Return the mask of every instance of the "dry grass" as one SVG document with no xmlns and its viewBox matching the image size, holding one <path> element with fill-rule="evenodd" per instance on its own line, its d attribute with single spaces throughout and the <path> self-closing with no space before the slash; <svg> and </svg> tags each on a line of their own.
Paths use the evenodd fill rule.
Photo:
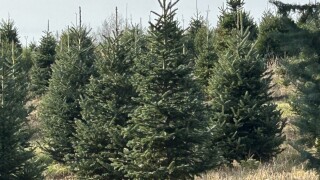
<svg viewBox="0 0 320 180">
<path fill-rule="evenodd" d="M 203 178 L 198 178 L 198 180 L 202 179 L 205 180 L 318 180 L 319 178 L 315 171 L 307 171 L 303 170 L 300 168 L 294 168 L 290 170 L 292 171 L 279 171 L 276 169 L 271 165 L 265 165 L 256 170 L 252 171 L 244 170 L 240 169 L 240 170 L 231 169 L 233 170 L 223 170 L 221 171 L 208 173 L 207 175 L 202 177 Z"/>
<path fill-rule="evenodd" d="M 222 167 L 217 170 L 212 171 L 202 175 L 202 177 L 197 177 L 196 180 L 258 180 L 318 180 L 319 176 L 315 170 L 307 170 L 304 168 L 305 164 L 300 157 L 299 153 L 290 146 L 286 144 L 284 145 L 286 149 L 276 158 L 272 162 L 268 163 L 258 163 L 257 168 L 248 168 L 247 165 L 243 165 L 240 163 L 234 162 L 232 163 L 233 167 Z"/>
</svg>

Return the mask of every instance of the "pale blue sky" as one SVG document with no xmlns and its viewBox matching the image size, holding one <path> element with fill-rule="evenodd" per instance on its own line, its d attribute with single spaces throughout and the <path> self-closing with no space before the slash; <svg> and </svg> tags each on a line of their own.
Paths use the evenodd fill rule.
<svg viewBox="0 0 320 180">
<path fill-rule="evenodd" d="M 133 23 L 139 23 L 141 17 L 143 26 L 146 26 L 149 19 L 150 10 L 159 11 L 158 0 L 0 0 L 0 19 L 6 19 L 9 17 L 14 20 L 19 32 L 20 40 L 25 45 L 26 37 L 29 42 L 33 40 L 38 41 L 41 36 L 43 31 L 47 29 L 47 21 L 50 20 L 50 30 L 54 32 L 58 31 L 59 32 L 67 27 L 68 25 L 75 24 L 79 6 L 82 6 L 82 22 L 91 27 L 95 32 L 102 23 L 107 18 L 114 12 L 117 5 L 119 13 L 125 17 L 127 13 L 128 20 L 132 18 Z M 219 8 L 224 4 L 226 0 L 198 0 L 198 9 L 204 17 L 208 8 L 210 9 L 209 18 L 211 25 L 215 26 L 219 12 Z M 180 0 L 177 6 L 178 10 L 178 18 L 181 19 L 183 17 L 186 27 L 189 22 L 190 18 L 196 13 L 196 0 Z M 261 17 L 263 12 L 268 8 L 275 8 L 268 3 L 268 0 L 245 0 L 246 4 L 245 9 L 251 12 L 251 14 L 257 22 Z M 292 2 L 304 4 L 309 2 L 310 0 L 283 0 L 283 2 Z M 311 0 L 313 2 L 316 0 Z"/>
</svg>

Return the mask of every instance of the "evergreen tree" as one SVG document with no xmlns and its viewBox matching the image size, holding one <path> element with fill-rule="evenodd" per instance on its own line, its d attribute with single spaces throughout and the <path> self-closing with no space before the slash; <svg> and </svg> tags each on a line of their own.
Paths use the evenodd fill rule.
<svg viewBox="0 0 320 180">
<path fill-rule="evenodd" d="M 320 62 L 319 55 L 315 53 L 307 52 L 309 53 L 302 53 L 298 56 L 289 58 L 286 59 L 287 63 L 287 77 L 290 81 L 296 88 L 295 95 L 290 97 L 290 102 L 292 107 L 296 114 L 296 118 L 293 120 L 293 124 L 298 127 L 299 133 L 299 139 L 293 144 L 292 144 L 295 149 L 300 152 L 302 157 L 308 160 L 308 164 L 309 168 L 315 168 L 319 170 L 320 158 L 320 133 L 319 124 L 320 120 L 319 115 L 320 105 L 319 96 L 320 98 L 319 84 L 320 86 L 319 78 Z"/>
<path fill-rule="evenodd" d="M 91 37 L 87 34 L 90 32 L 82 26 L 69 29 L 62 35 L 60 45 L 56 57 L 55 63 L 52 67 L 52 73 L 47 93 L 44 96 L 39 106 L 39 118 L 42 124 L 41 131 L 43 138 L 43 149 L 55 160 L 61 163 L 65 163 L 71 160 L 74 153 L 74 150 L 72 146 L 75 130 L 74 124 L 76 119 L 81 119 L 79 101 L 80 97 L 83 93 L 84 86 L 89 82 L 89 78 L 93 73 L 93 63 L 95 59 L 94 48 Z"/>
<path fill-rule="evenodd" d="M 214 73 L 209 81 L 208 92 L 210 99 L 210 104 L 212 108 L 212 122 L 218 126 L 220 132 L 214 142 L 218 144 L 222 148 L 225 159 L 229 161 L 235 160 L 239 161 L 251 157 L 255 159 L 265 161 L 269 160 L 281 151 L 280 146 L 284 140 L 282 133 L 283 128 L 285 124 L 280 118 L 281 113 L 276 109 L 276 105 L 273 103 L 270 91 L 271 73 L 266 71 L 266 68 L 262 60 L 252 48 L 248 41 L 249 33 L 248 28 L 247 31 L 233 31 L 234 37 L 226 41 L 229 46 L 227 53 L 219 56 L 219 60 L 215 65 L 213 69 Z"/>
<path fill-rule="evenodd" d="M 217 53 L 215 52 L 214 43 L 214 33 L 208 27 L 204 27 L 200 29 L 199 30 L 196 35 L 194 40 L 195 42 L 195 49 L 197 53 L 196 59 L 195 60 L 194 73 L 195 77 L 199 80 L 200 84 L 205 87 L 208 85 L 208 80 L 212 73 L 212 69 L 214 64 L 217 60 Z"/>
<path fill-rule="evenodd" d="M 320 55 L 319 46 L 319 36 L 320 32 L 316 25 L 320 23 L 317 12 L 320 10 L 319 2 L 315 4 L 296 5 L 294 4 L 276 4 L 278 8 L 283 8 L 282 11 L 286 10 L 290 12 L 297 8 L 296 16 L 299 21 L 297 23 L 304 33 L 300 38 L 295 36 L 293 37 L 294 41 L 300 40 L 299 44 L 300 48 L 296 50 L 295 56 L 284 59 L 286 67 L 286 76 L 295 87 L 296 88 L 295 95 L 289 99 L 293 108 L 297 115 L 293 122 L 293 124 L 297 126 L 300 134 L 300 138 L 294 146 L 301 154 L 301 155 L 309 160 L 311 167 L 319 169 L 320 158 L 319 154 L 320 150 L 319 139 L 320 135 L 319 126 L 319 110 L 320 104 L 319 97 L 320 93 L 319 88 L 320 83 L 318 77 L 320 68 L 319 53 Z M 310 151 L 310 149 L 315 149 L 316 151 Z"/>
<path fill-rule="evenodd" d="M 21 59 L 21 65 L 26 73 L 27 73 L 29 73 L 31 68 L 33 64 L 32 60 L 33 62 L 35 52 L 33 48 L 31 47 L 33 46 L 31 46 L 23 48 L 23 50 L 21 56 L 22 56 Z M 28 78 L 30 75 L 28 74 Z"/>
<path fill-rule="evenodd" d="M 121 167 L 126 173 L 128 178 L 137 179 L 184 179 L 193 178 L 194 175 L 211 168 L 218 163 L 218 156 L 217 152 L 210 142 L 211 137 L 208 127 L 206 112 L 203 102 L 203 95 L 199 92 L 199 88 L 191 75 L 191 69 L 188 65 L 189 61 L 183 51 L 183 31 L 178 28 L 178 22 L 174 20 L 176 11 L 173 7 L 178 1 L 167 3 L 167 0 L 159 1 L 163 14 L 154 13 L 157 17 L 156 22 L 150 24 L 148 52 L 141 57 L 136 63 L 135 69 L 136 73 L 133 79 L 133 83 L 136 88 L 138 93 L 138 97 L 134 99 L 138 106 L 131 115 L 128 127 L 124 129 L 124 136 L 130 139 L 127 144 L 128 148 L 124 149 L 125 158 Z"/>
<path fill-rule="evenodd" d="M 2 42 L 13 42 L 16 48 L 16 51 L 20 52 L 21 54 L 22 48 L 18 35 L 18 31 L 14 24 L 14 21 L 10 19 L 9 19 L 6 21 L 2 20 L 2 22 L 0 26 L 0 32 L 1 36 L 0 38 Z"/>
<path fill-rule="evenodd" d="M 259 27 L 259 34 L 257 40 L 257 47 L 258 53 L 264 56 L 268 57 L 272 57 L 297 56 L 300 52 L 310 48 L 317 40 L 316 35 L 309 32 L 298 26 L 299 25 L 293 21 L 290 17 L 286 16 L 282 16 L 278 14 L 275 15 L 270 12 L 266 12 L 263 17 Z M 299 44 L 299 46 L 296 45 Z"/>
<path fill-rule="evenodd" d="M 209 28 L 207 23 L 203 20 L 203 17 L 197 14 L 196 18 L 193 18 L 187 31 L 185 37 L 186 41 L 184 45 L 184 52 L 188 55 L 191 60 L 190 65 L 194 65 L 194 74 L 197 79 L 202 86 L 207 86 L 208 79 L 211 73 L 212 67 L 217 57 L 215 52 L 214 43 L 214 32 Z"/>
<path fill-rule="evenodd" d="M 319 56 L 315 54 L 306 54 L 302 53 L 299 57 L 295 57 L 289 58 L 290 64 L 288 67 L 288 77 L 295 79 L 292 83 L 297 87 L 297 95 L 291 99 L 292 101 L 292 105 L 298 116 L 295 121 L 295 125 L 299 128 L 302 139 L 300 140 L 304 146 L 305 144 L 307 148 L 311 148 L 315 146 L 318 142 L 320 136 L 320 132 L 318 124 L 320 122 L 319 113 L 320 102 L 318 98 L 320 94 L 319 87 L 320 84 L 318 76 L 320 68 Z"/>
<path fill-rule="evenodd" d="M 220 52 L 224 53 L 224 50 L 228 48 L 226 47 L 229 46 L 225 43 L 225 39 L 231 38 L 232 34 L 231 35 L 232 30 L 237 29 L 239 29 L 240 25 L 245 29 L 249 28 L 250 34 L 248 40 L 252 40 L 251 41 L 256 39 L 258 34 L 258 29 L 253 19 L 248 12 L 244 11 L 243 8 L 244 3 L 243 0 L 227 0 L 227 9 L 221 9 L 221 14 L 218 18 L 218 22 L 217 27 L 215 30 L 215 37 L 216 49 Z"/>
<path fill-rule="evenodd" d="M 45 35 L 41 38 L 39 47 L 37 47 L 36 52 L 36 54 L 33 60 L 33 64 L 30 73 L 31 86 L 30 89 L 31 90 L 33 95 L 38 96 L 40 96 L 45 93 L 46 89 L 47 89 L 49 84 L 49 80 L 51 76 L 52 71 L 50 66 L 54 63 L 56 51 L 56 41 L 52 34 L 49 32 L 45 32 Z"/>
<path fill-rule="evenodd" d="M 122 137 L 121 132 L 126 126 L 129 119 L 128 115 L 132 112 L 133 106 L 132 97 L 135 97 L 135 92 L 129 80 L 132 75 L 132 70 L 134 56 L 139 52 L 134 50 L 139 48 L 140 41 L 136 42 L 137 28 L 132 30 L 128 30 L 120 34 L 116 31 L 114 38 L 110 37 L 102 45 L 99 57 L 95 64 L 98 73 L 97 77 L 90 79 L 90 83 L 86 88 L 84 99 L 81 101 L 82 115 L 82 120 L 76 121 L 76 139 L 75 144 L 76 160 L 74 165 L 80 178 L 89 179 L 124 179 L 124 173 L 120 170 L 116 170 L 112 165 L 112 159 L 116 160 L 122 158 L 121 154 L 127 143 L 126 139 Z M 133 47 L 138 44 L 138 47 Z"/>
<path fill-rule="evenodd" d="M 192 18 L 189 26 L 187 31 L 186 31 L 184 47 L 185 45 L 185 53 L 189 55 L 191 59 L 195 60 L 198 55 L 198 48 L 196 48 L 196 44 L 199 45 L 199 43 L 203 44 L 202 43 L 204 42 L 197 42 L 195 39 L 199 31 L 203 29 L 208 29 L 208 28 L 204 20 L 203 21 L 203 17 L 198 14 L 197 14 L 195 18 Z"/>
<path fill-rule="evenodd" d="M 26 74 L 21 66 L 21 51 L 17 48 L 20 45 L 15 43 L 12 38 L 17 39 L 17 37 L 4 37 L 8 35 L 2 33 L 0 47 L 0 83 L 1 81 L 0 90 L 1 88 L 0 95 L 0 140 L 0 179 L 23 179 L 23 177 L 28 177 L 31 179 L 37 179 L 40 172 L 33 174 L 34 172 L 28 169 L 34 156 L 33 151 L 30 145 L 29 141 L 32 135 L 32 131 L 31 131 L 27 121 L 28 111 L 25 106 L 27 99 L 27 83 Z M 7 27 L 7 24 L 1 24 L 0 31 Z"/>
</svg>

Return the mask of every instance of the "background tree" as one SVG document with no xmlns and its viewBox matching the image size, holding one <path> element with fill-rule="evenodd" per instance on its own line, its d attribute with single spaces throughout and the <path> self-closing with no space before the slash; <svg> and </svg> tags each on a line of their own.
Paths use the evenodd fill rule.
<svg viewBox="0 0 320 180">
<path fill-rule="evenodd" d="M 32 94 L 36 96 L 40 96 L 45 93 L 48 87 L 50 78 L 52 73 L 51 66 L 54 62 L 56 53 L 56 41 L 52 34 L 48 30 L 42 38 L 41 38 L 39 47 L 36 48 L 35 56 L 33 59 L 33 64 L 30 73 L 31 78 L 30 76 L 31 83 L 30 81 L 31 88 L 30 86 L 30 91 L 32 91 Z"/>
<path fill-rule="evenodd" d="M 13 20 L 10 19 L 6 20 L 8 21 L 2 20 L 0 27 L 1 38 L 0 38 L 2 42 L 13 42 L 16 47 L 16 51 L 20 52 L 21 54 L 22 48 L 19 38 L 18 33 L 18 32 L 17 28 L 16 28 Z"/>
<path fill-rule="evenodd" d="M 196 42 L 195 40 L 198 33 L 201 29 L 207 29 L 210 27 L 207 27 L 206 23 L 202 16 L 198 13 L 197 12 L 196 17 L 194 17 L 192 18 L 190 24 L 185 33 L 184 39 L 185 39 L 184 45 L 185 53 L 187 53 L 190 57 L 190 59 L 195 60 L 198 55 L 197 49 L 196 46 Z M 192 63 L 194 63 L 193 61 Z"/>
<path fill-rule="evenodd" d="M 210 77 L 212 74 L 212 69 L 214 64 L 217 60 L 217 54 L 214 45 L 214 34 L 212 30 L 211 30 L 206 26 L 199 29 L 194 39 L 195 49 L 197 55 L 195 59 L 194 72 L 195 77 L 199 80 L 200 84 L 205 87 L 208 86 L 208 81 Z"/>
<path fill-rule="evenodd" d="M 287 58 L 288 64 L 287 78 L 291 79 L 292 77 L 291 83 L 297 88 L 295 96 L 290 97 L 290 101 L 292 106 L 298 117 L 292 123 L 299 128 L 299 130 L 301 137 L 298 141 L 298 143 L 294 143 L 293 147 L 303 154 L 302 155 L 310 160 L 310 165 L 314 167 L 319 168 L 320 157 L 319 155 L 320 149 L 319 142 L 320 132 L 318 124 L 320 123 L 319 112 L 320 102 L 318 98 L 320 94 L 319 87 L 320 83 L 318 77 L 320 68 L 319 57 L 317 54 L 307 54 L 303 53 L 297 57 Z M 310 153 L 310 148 L 316 148 L 317 152 L 315 153 Z"/>
<path fill-rule="evenodd" d="M 243 9 L 244 1 L 242 0 L 227 0 L 227 9 L 220 8 L 222 14 L 218 17 L 218 21 L 217 26 L 215 29 L 215 36 L 216 50 L 222 52 L 222 54 L 227 47 L 228 49 L 226 42 L 225 44 L 225 39 L 230 38 L 232 30 L 237 29 L 239 29 L 240 25 L 245 29 L 249 28 L 250 34 L 248 40 L 255 40 L 257 37 L 258 33 L 258 29 L 253 19 L 248 12 L 244 11 Z"/>
<path fill-rule="evenodd" d="M 319 55 L 320 53 L 319 48 L 319 34 L 320 32 L 318 28 L 319 22 L 318 13 L 320 9 L 319 3 L 312 4 L 312 3 L 302 5 L 292 4 L 286 4 L 279 1 L 272 1 L 277 6 L 279 14 L 286 15 L 294 14 L 297 18 L 297 22 L 296 23 L 300 30 L 301 36 L 294 34 L 291 37 L 293 42 L 292 45 L 296 48 L 291 48 L 297 52 L 294 54 L 290 54 L 284 59 L 286 71 L 286 76 L 296 90 L 294 96 L 290 97 L 289 101 L 296 113 L 297 117 L 293 120 L 293 124 L 297 126 L 299 130 L 301 138 L 295 142 L 291 142 L 292 146 L 301 153 L 302 157 L 307 158 L 313 168 L 319 168 L 320 157 L 319 155 L 320 149 L 319 140 L 319 107 L 320 103 L 319 98 L 319 78 L 318 78 L 320 66 Z M 312 149 L 316 149 L 316 152 L 310 151 Z M 298 47 L 295 45 L 299 43 Z"/>
<path fill-rule="evenodd" d="M 241 30 L 233 31 L 234 36 L 226 41 L 229 47 L 226 54 L 219 55 L 219 59 L 213 69 L 213 74 L 209 80 L 208 93 L 211 100 L 210 103 L 212 110 L 212 120 L 220 131 L 217 138 L 213 141 L 221 147 L 224 156 L 229 162 L 233 160 L 242 160 L 251 157 L 255 159 L 265 161 L 269 160 L 282 151 L 280 147 L 284 140 L 282 133 L 285 122 L 281 120 L 281 114 L 272 101 L 270 90 L 271 74 L 266 71 L 266 67 L 263 62 L 263 59 L 258 56 L 251 45 L 249 38 L 249 28 L 244 32 Z"/>
<path fill-rule="evenodd" d="M 124 135 L 130 139 L 127 144 L 128 148 L 124 150 L 125 156 L 125 160 L 121 166 L 124 170 L 129 178 L 154 179 L 181 179 L 192 178 L 194 175 L 211 168 L 218 163 L 218 155 L 216 150 L 210 143 L 210 135 L 208 129 L 208 123 L 206 115 L 206 110 L 203 104 L 203 97 L 195 81 L 191 75 L 191 69 L 188 65 L 189 61 L 183 51 L 183 32 L 178 26 L 178 22 L 174 20 L 176 11 L 173 7 L 177 2 L 169 3 L 165 0 L 159 1 L 163 14 L 153 13 L 157 16 L 156 23 L 150 23 L 150 28 L 149 32 L 150 36 L 147 53 L 137 60 L 135 68 L 136 73 L 133 79 L 133 83 L 137 90 L 138 96 L 134 101 L 139 104 L 131 116 L 128 127 L 124 131 Z"/>
<path fill-rule="evenodd" d="M 275 57 L 296 56 L 302 51 L 306 51 L 315 43 L 318 38 L 303 28 L 299 27 L 299 26 L 291 17 L 287 16 L 283 16 L 278 14 L 274 15 L 269 12 L 266 12 L 263 17 L 259 27 L 259 33 L 257 41 L 257 45 L 256 47 L 259 53 L 260 54 L 267 57 Z M 314 40 L 310 39 L 314 38 Z M 299 44 L 299 46 L 296 45 Z"/>
<path fill-rule="evenodd" d="M 79 26 L 66 30 L 61 38 L 56 57 L 55 63 L 52 67 L 52 75 L 49 84 L 48 90 L 44 97 L 43 97 L 39 107 L 39 118 L 41 122 L 41 131 L 43 138 L 43 149 L 55 160 L 61 163 L 66 163 L 72 158 L 74 151 L 72 144 L 75 131 L 74 123 L 76 118 L 81 120 L 79 100 L 84 90 L 84 86 L 89 82 L 89 78 L 93 73 L 93 63 L 95 59 L 94 48 L 91 37 L 88 35 L 89 31 L 84 26 Z"/>
</svg>

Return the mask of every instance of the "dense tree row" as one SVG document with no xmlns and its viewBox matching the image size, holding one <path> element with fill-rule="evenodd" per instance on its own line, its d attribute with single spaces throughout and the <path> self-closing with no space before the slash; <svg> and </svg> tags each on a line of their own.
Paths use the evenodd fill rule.
<svg viewBox="0 0 320 180">
<path fill-rule="evenodd" d="M 251 158 L 261 161 L 269 161 L 282 151 L 281 146 L 285 139 L 283 132 L 285 120 L 281 119 L 281 113 L 274 102 L 271 82 L 273 73 L 267 69 L 267 61 L 273 58 L 282 58 L 283 68 L 297 90 L 296 96 L 290 100 L 298 116 L 296 122 L 310 148 L 314 146 L 320 150 L 318 123 L 319 100 L 319 58 L 318 54 L 319 32 L 317 14 L 319 5 L 294 5 L 271 1 L 280 10 L 276 13 L 266 12 L 258 28 L 249 13 L 243 10 L 243 0 L 227 0 L 227 9 L 222 9 L 216 28 L 210 28 L 207 22 L 198 14 L 191 20 L 189 28 L 183 30 L 176 19 L 175 1 L 158 0 L 162 9 L 161 13 L 152 12 L 156 18 L 150 23 L 147 31 L 138 26 L 119 28 L 117 12 L 114 30 L 108 29 L 99 43 L 95 42 L 88 29 L 83 24 L 66 29 L 57 40 L 48 30 L 41 39 L 39 46 L 33 44 L 25 48 L 21 46 L 16 29 L 11 21 L 1 23 L 0 31 L 1 49 L 0 75 L 1 79 L 0 164 L 0 179 L 34 179 L 41 178 L 41 165 L 37 164 L 31 144 L 32 128 L 27 118 L 29 110 L 27 105 L 30 98 L 39 100 L 40 104 L 36 109 L 40 129 L 38 143 L 41 149 L 57 163 L 68 166 L 81 179 L 186 179 L 224 164 Z M 294 20 L 289 15 L 296 11 L 298 19 Z M 308 154 L 315 159 L 319 157 Z"/>
</svg>

